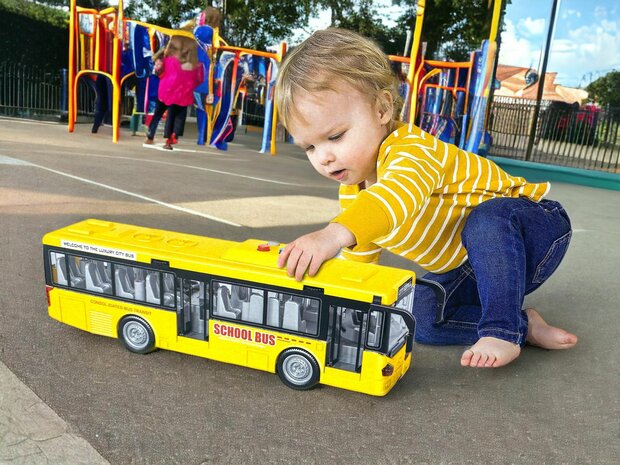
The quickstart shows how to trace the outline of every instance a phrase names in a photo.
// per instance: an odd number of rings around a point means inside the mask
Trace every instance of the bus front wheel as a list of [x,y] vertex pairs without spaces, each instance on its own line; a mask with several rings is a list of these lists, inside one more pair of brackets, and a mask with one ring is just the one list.
[[149,324],[141,318],[134,316],[126,316],[120,321],[118,333],[123,345],[130,351],[136,353],[145,354],[155,350],[155,336]]
[[300,349],[292,348],[284,351],[278,359],[277,366],[277,371],[282,382],[293,389],[304,390],[310,389],[318,383],[319,379],[319,366],[315,359],[309,353]]

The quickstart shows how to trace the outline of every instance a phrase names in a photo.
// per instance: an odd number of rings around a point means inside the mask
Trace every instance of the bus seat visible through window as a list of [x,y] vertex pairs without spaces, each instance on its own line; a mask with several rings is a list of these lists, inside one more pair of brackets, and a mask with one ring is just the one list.
[[263,323],[263,298],[260,294],[253,293],[250,298],[249,311],[248,321],[256,323]]
[[58,284],[64,285],[68,285],[67,271],[66,268],[65,259],[63,255],[57,255],[56,258],[57,281]]
[[95,263],[91,261],[91,262],[86,263],[85,271],[86,277],[86,289],[92,291],[103,293],[111,293],[111,285],[106,283],[102,283],[99,278],[96,267]]
[[300,331],[305,332],[306,330],[305,322],[301,321],[300,307],[299,303],[292,300],[290,300],[285,303],[282,324],[282,328],[291,330],[296,331]]
[[125,267],[115,267],[115,275],[116,295],[126,298],[134,299],[133,287],[132,287]]
[[227,286],[220,286],[218,289],[218,295],[216,311],[217,314],[223,316],[230,318],[238,319],[241,313],[241,310],[232,308],[230,302],[230,292]]
[[281,327],[280,316],[279,300],[275,297],[269,297],[268,301],[267,318],[267,324],[274,327]]

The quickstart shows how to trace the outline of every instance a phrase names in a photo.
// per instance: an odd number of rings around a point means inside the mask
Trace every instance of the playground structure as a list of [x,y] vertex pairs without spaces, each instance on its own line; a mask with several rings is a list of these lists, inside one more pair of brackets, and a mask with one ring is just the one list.
[[472,52],[470,62],[446,62],[424,59],[421,49],[422,45],[421,40],[425,11],[425,0],[418,0],[416,8],[416,20],[410,57],[416,57],[412,66],[409,58],[390,56],[389,59],[400,61],[409,65],[407,77],[408,91],[400,117],[411,125],[416,124],[424,130],[444,141],[454,144],[460,148],[475,153],[484,152],[486,143],[487,112],[493,73],[495,68],[499,23],[502,4],[502,0],[489,0],[489,6],[493,6],[492,21],[488,40],[483,41],[481,49]]
[[[195,101],[198,130],[198,145],[207,144],[223,150],[233,130],[231,116],[238,98],[244,95],[243,77],[250,69],[262,67],[266,83],[264,96],[265,108],[261,153],[276,153],[277,110],[273,102],[273,89],[279,64],[286,52],[286,43],[281,43],[277,53],[266,52],[230,46],[219,35],[218,29],[205,25],[198,25],[192,33],[183,29],[173,30],[123,17],[123,1],[119,0],[118,6],[98,11],[79,7],[71,0],[69,56],[69,132],[73,132],[77,114],[76,100],[78,80],[86,76],[103,76],[109,80],[111,88],[109,106],[112,116],[113,141],[118,142],[120,125],[120,104],[123,86],[131,76],[135,76],[135,95],[138,111],[148,113],[149,103],[155,101],[157,94],[157,77],[152,74],[152,57],[172,35],[181,35],[197,40],[199,60],[205,67],[205,80],[195,91]],[[485,145],[487,110],[497,49],[496,41],[502,2],[498,0],[489,0],[489,6],[493,5],[493,17],[489,39],[484,41],[480,50],[472,52],[470,62],[446,62],[423,59],[421,36],[425,12],[425,0],[417,0],[416,20],[410,57],[389,56],[390,60],[408,65],[408,73],[401,85],[404,103],[400,119],[417,125],[443,141],[453,143],[466,150],[477,153]]]
[[278,54],[230,46],[219,36],[219,31],[207,25],[199,25],[191,32],[181,29],[170,29],[126,18],[123,14],[123,1],[119,0],[118,6],[99,10],[80,7],[72,0],[70,14],[68,90],[68,130],[73,133],[77,116],[77,90],[79,80],[83,78],[106,79],[111,90],[104,104],[111,114],[113,142],[117,142],[120,134],[120,105],[124,88],[131,77],[135,87],[136,107],[139,113],[147,114],[157,96],[158,78],[152,74],[152,56],[161,49],[173,35],[189,37],[198,43],[198,57],[205,69],[205,81],[194,91],[198,129],[198,145],[207,144],[225,150],[227,139],[233,129],[230,115],[238,98],[244,94],[242,69],[248,71],[252,64],[263,69],[266,77],[267,89],[264,95],[266,108],[261,152],[275,153],[276,110],[272,103],[273,88],[278,66],[287,47],[281,43]]

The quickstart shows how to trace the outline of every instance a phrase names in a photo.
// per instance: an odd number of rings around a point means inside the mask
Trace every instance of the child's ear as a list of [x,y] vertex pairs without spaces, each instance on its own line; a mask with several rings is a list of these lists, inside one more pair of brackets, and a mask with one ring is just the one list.
[[378,96],[376,100],[376,108],[380,118],[380,121],[382,125],[388,124],[393,118],[394,107],[392,95],[389,91],[382,91]]

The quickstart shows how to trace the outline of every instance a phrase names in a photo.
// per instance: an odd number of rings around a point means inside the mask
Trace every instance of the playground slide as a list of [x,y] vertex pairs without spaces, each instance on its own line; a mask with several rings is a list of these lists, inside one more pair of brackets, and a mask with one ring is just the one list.
[[271,149],[272,128],[274,107],[273,94],[278,68],[276,60],[271,57],[267,80],[268,84],[267,85],[265,109],[265,115],[262,142],[260,153],[269,153]]
[[487,103],[492,83],[493,68],[497,46],[496,43],[485,40],[481,50],[475,60],[475,66],[471,73],[475,75],[475,80],[470,109],[470,116],[471,122],[464,149],[473,153],[477,153],[484,135],[485,127]]

